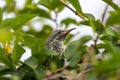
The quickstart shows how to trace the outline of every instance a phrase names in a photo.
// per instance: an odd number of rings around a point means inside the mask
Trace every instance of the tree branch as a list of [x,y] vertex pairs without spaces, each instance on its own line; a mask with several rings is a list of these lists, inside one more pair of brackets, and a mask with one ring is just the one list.
[[69,9],[78,16],[84,20],[86,19],[81,15],[76,12],[76,11],[66,4],[61,0],[59,0],[60,2],[61,3],[66,7]]
[[102,22],[103,24],[106,14],[106,13],[108,9],[108,5],[106,5],[104,11],[102,15]]

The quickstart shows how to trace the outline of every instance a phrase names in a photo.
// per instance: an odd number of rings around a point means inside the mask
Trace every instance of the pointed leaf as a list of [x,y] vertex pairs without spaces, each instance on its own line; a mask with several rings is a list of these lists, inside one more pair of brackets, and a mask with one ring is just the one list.
[[15,18],[13,18],[7,19],[3,21],[3,25],[1,26],[6,27],[10,27],[16,30],[17,29],[21,27],[23,26],[21,25],[23,25],[31,19],[39,15],[37,14],[23,14],[18,16]]
[[58,55],[55,51],[48,49],[44,49],[42,52],[42,53],[47,55],[50,56],[54,56]]
[[92,14],[86,13],[84,13],[84,16],[89,20],[95,20],[95,18]]
[[25,13],[32,14],[38,14],[38,16],[46,18],[51,19],[50,13],[49,12],[45,10],[40,8],[35,8],[37,7],[33,8],[26,7],[26,8],[20,11],[20,14],[27,14]]
[[68,60],[69,59],[72,57],[74,57],[72,56],[76,54],[74,53],[77,53],[80,48],[82,48],[83,45],[90,40],[91,40],[91,36],[85,36],[83,37],[79,40],[74,41],[70,43],[67,47],[65,51],[65,56]]
[[81,21],[80,24],[85,25],[92,27],[93,31],[98,31],[102,30],[104,26],[102,24],[99,20],[84,20],[86,21]]
[[8,57],[4,55],[0,55],[0,62],[4,64],[11,69],[14,69],[15,68],[11,61]]
[[45,47],[43,41],[40,39],[36,39],[34,43],[33,44],[32,49],[31,47],[32,51],[32,55],[35,55],[41,52],[44,48]]
[[63,20],[62,19],[61,24],[65,24],[66,28],[67,27],[71,24],[75,24],[76,26],[78,24],[76,20],[71,18],[67,18]]
[[25,64],[31,68],[31,69],[35,70],[37,68],[38,64],[38,62],[36,58],[32,57],[31,57],[25,61]]
[[65,7],[62,5],[61,4],[59,1],[60,0],[40,0],[39,3],[44,6],[51,10],[55,10],[57,7],[57,11],[60,11]]
[[75,35],[71,34],[68,34],[67,38],[66,38],[64,43],[65,45],[68,44],[73,37]]
[[77,63],[78,65],[78,63],[82,58],[83,56],[86,52],[86,47],[84,47],[82,48],[75,53],[74,54],[72,58],[70,60],[70,66],[75,66]]
[[18,63],[21,57],[25,51],[20,45],[16,44],[15,44],[13,52],[12,57],[13,62],[16,64]]
[[115,14],[113,15],[112,15],[107,19],[106,24],[107,25],[120,25],[120,14]]
[[82,10],[80,5],[79,0],[68,0],[76,10],[78,13],[82,13]]
[[42,9],[37,8],[34,10],[30,12],[34,14],[39,14],[40,17],[44,17],[50,19],[51,19],[50,13],[49,13],[46,11]]

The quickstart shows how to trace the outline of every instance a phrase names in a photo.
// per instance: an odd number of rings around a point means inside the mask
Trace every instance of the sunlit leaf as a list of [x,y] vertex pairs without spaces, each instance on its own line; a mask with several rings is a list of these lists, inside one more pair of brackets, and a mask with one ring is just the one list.
[[0,30],[0,41],[3,42],[4,42],[12,40],[13,36],[11,32],[8,28],[3,28],[1,29]]
[[71,18],[67,18],[63,20],[62,19],[61,24],[65,24],[66,28],[67,27],[71,24],[75,24],[76,26],[78,24],[76,20]]
[[108,18],[106,22],[106,25],[120,25],[120,14],[116,14],[112,15],[109,17]]
[[13,18],[7,19],[3,21],[3,25],[1,26],[6,27],[10,27],[16,30],[17,29],[21,28],[22,26],[23,25],[31,19],[39,15],[37,14],[22,14],[20,15],[15,18]]
[[79,0],[68,0],[73,6],[76,10],[78,13],[82,13],[82,10],[80,5]]
[[84,13],[84,16],[89,20],[95,20],[95,18],[92,14],[86,13]]
[[60,11],[63,9],[63,5],[60,5],[62,4],[58,1],[60,0],[40,0],[39,3],[44,6],[51,10],[55,10],[57,7],[59,12]]
[[50,13],[47,11],[43,9],[39,8],[37,8],[33,6],[33,7],[35,8],[31,8],[32,6],[30,7],[31,6],[27,7],[19,12],[21,13],[19,14],[27,14],[25,13],[34,14],[38,14],[38,16],[45,18],[51,19]]
[[13,0],[8,0],[6,1],[8,5],[9,4],[13,2]]
[[100,21],[98,20],[84,20],[86,21],[81,21],[80,24],[85,25],[92,27],[93,31],[100,31],[104,29],[104,27]]
[[32,1],[34,0],[26,0],[26,5],[28,5],[32,4]]

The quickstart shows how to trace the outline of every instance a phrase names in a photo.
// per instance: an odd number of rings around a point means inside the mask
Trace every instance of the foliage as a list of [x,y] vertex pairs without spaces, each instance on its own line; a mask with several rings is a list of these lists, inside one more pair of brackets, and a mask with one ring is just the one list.
[[[109,16],[105,21],[105,23],[99,19],[95,19],[94,15],[88,13],[84,13],[82,10],[79,0],[40,0],[36,3],[33,3],[33,0],[24,0],[26,1],[25,6],[23,9],[19,9],[15,6],[16,4],[15,0],[5,0],[6,4],[7,5],[2,8],[0,8],[0,80],[58,80],[57,78],[62,76],[63,75],[70,77],[71,78],[67,80],[74,80],[72,79],[79,80],[118,80],[120,76],[119,77],[120,71],[119,72],[120,66],[119,61],[120,53],[120,35],[118,30],[114,29],[112,27],[117,28],[113,26],[118,26],[117,29],[120,27],[120,7],[111,0],[103,0],[103,1],[114,9],[114,11],[111,11]],[[70,42],[75,35],[71,34],[69,34],[64,44],[66,47],[67,45],[65,52],[64,57],[60,58],[56,52],[48,49],[45,46],[45,42],[50,34],[52,33],[53,27],[60,28],[64,26],[65,24],[65,28],[67,28],[72,24],[76,25],[79,27],[81,25],[86,25],[92,28],[93,32],[96,36],[84,36],[81,38],[77,40]],[[71,11],[81,18],[83,19],[79,21],[78,21],[70,17],[69,17],[58,22],[57,19],[60,14],[59,13],[63,11],[65,7],[69,8]],[[25,47],[28,47],[31,51],[31,57],[30,57],[24,61],[20,61],[21,57],[26,53]],[[31,24],[35,21],[37,21],[41,22],[42,20],[43,26],[42,24],[40,25],[41,29],[40,31],[37,31],[33,29],[34,25]],[[14,12],[16,16],[12,18],[9,18],[3,19],[3,15],[5,11],[8,15],[10,12]],[[65,58],[69,62],[69,66],[65,67],[64,66],[63,61]],[[95,42],[90,46],[89,46],[85,44],[90,41],[91,41]],[[30,27],[28,28],[30,29],[26,31],[22,29],[26,26]],[[102,55],[102,57],[96,58],[96,55],[100,55],[98,54]],[[72,5],[74,9],[71,8],[67,3],[71,4]],[[51,21],[52,25],[47,23],[48,20]],[[53,17],[53,12],[55,17],[54,19]],[[103,18],[106,16],[100,16]],[[98,41],[102,41],[99,44]],[[90,71],[86,71],[87,69],[89,70],[90,68]],[[91,71],[91,67],[92,65],[92,69]],[[82,77],[80,76],[78,75],[82,75]],[[59,80],[63,80],[65,79],[61,79]]]

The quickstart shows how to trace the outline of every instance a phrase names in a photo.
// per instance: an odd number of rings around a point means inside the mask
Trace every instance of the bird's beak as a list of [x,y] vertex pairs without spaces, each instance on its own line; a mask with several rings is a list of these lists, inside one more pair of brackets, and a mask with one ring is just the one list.
[[62,36],[65,36],[70,32],[75,29],[77,28],[71,28],[73,29],[66,30],[61,33]]

